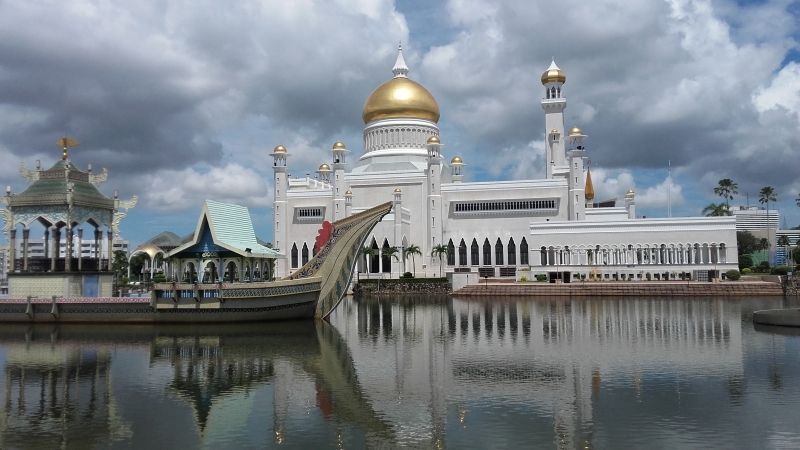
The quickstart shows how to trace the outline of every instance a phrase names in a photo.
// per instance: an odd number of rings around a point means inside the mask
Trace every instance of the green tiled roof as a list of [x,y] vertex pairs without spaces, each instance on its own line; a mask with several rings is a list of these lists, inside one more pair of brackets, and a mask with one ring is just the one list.
[[78,205],[95,206],[113,208],[113,200],[102,194],[89,180],[89,174],[80,170],[68,161],[60,160],[48,170],[39,171],[39,179],[35,181],[23,192],[13,196],[13,204],[20,205],[41,205],[66,204],[67,192],[67,179],[66,170],[69,165],[69,180],[73,185],[73,203]]
[[215,243],[243,252],[249,248],[253,254],[269,255],[271,257],[278,257],[277,252],[259,243],[256,237],[248,207],[209,200],[205,200],[205,206],[208,222],[213,234]]

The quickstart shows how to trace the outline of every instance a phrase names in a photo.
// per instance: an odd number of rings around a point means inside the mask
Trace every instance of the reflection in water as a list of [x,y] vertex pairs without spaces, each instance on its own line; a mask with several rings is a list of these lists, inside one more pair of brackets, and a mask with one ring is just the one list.
[[793,413],[800,404],[800,387],[790,381],[800,376],[800,337],[755,331],[746,317],[750,310],[772,305],[775,301],[703,300],[470,300],[411,298],[346,300],[332,317],[332,322],[153,327],[149,326],[50,326],[4,325],[0,330],[0,352],[3,380],[0,448],[118,448],[319,447],[500,448],[540,444],[562,448],[677,447],[685,448],[795,446],[800,445],[800,421]]

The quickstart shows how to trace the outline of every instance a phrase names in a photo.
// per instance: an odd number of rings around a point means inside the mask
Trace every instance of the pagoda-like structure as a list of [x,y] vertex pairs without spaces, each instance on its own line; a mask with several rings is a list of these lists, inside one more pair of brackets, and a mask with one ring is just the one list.
[[[31,183],[23,192],[14,194],[9,186],[3,199],[6,206],[0,209],[0,213],[5,219],[4,231],[7,235],[9,243],[9,297],[39,296],[91,297],[111,296],[113,278],[111,270],[113,258],[113,240],[118,235],[120,222],[137,202],[136,195],[128,200],[119,200],[116,191],[112,199],[100,192],[96,187],[107,179],[107,170],[103,169],[100,173],[92,173],[91,166],[84,172],[69,159],[69,148],[78,144],[74,139],[64,138],[58,140],[63,152],[61,160],[45,171],[38,163],[34,171],[22,165],[19,172]],[[29,240],[31,227],[37,222],[44,227],[44,256],[30,256]],[[93,239],[90,255],[84,255],[82,244],[89,239]],[[105,252],[101,251],[103,238],[107,239]],[[18,250],[19,237],[23,243]]]

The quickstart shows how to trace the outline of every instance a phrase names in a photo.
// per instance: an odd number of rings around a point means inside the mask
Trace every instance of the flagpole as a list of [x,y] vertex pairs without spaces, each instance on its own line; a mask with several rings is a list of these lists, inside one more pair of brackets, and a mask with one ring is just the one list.
[[668,217],[672,218],[671,217],[671,190],[672,186],[671,173],[671,160],[668,160],[668,213]]

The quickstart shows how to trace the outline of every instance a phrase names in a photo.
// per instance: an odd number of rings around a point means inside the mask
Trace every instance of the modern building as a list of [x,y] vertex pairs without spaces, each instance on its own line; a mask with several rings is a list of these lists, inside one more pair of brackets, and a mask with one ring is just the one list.
[[773,232],[779,228],[780,212],[776,209],[772,209],[768,210],[764,208],[753,206],[736,206],[731,208],[731,212],[736,219],[736,231],[748,231],[759,237],[766,237],[767,232]]
[[[409,71],[400,48],[391,78],[373,91],[363,107],[363,147],[354,158],[344,143],[336,142],[332,148],[332,161],[320,164],[316,177],[290,177],[289,150],[280,145],[273,149],[275,184],[274,219],[274,245],[286,258],[278,261],[277,275],[284,275],[304,264],[315,253],[314,240],[323,221],[334,221],[386,201],[394,202],[394,211],[375,228],[365,245],[372,249],[359,265],[359,271],[394,276],[407,271],[430,276],[442,272],[474,272],[487,277],[514,277],[523,269],[530,269],[529,275],[546,274],[552,279],[574,280],[581,278],[678,278],[689,274],[700,279],[717,276],[721,271],[737,268],[735,221],[733,217],[644,219],[636,218],[636,194],[630,189],[621,206],[605,202],[595,204],[585,135],[578,127],[566,128],[563,115],[566,107],[565,73],[553,62],[541,76],[545,142],[545,179],[465,182],[467,162],[458,155],[445,156],[445,143],[438,126],[440,111],[435,98],[425,87],[409,78]],[[391,256],[394,246],[404,255],[409,248],[418,248],[420,253],[398,258]]]
[[[792,250],[800,245],[800,230],[796,229],[787,229],[783,230],[779,229],[776,232],[775,261],[775,265],[794,265],[794,262],[791,257]],[[782,236],[785,236],[787,245],[781,245],[782,241]]]
[[[89,258],[96,257],[98,252],[103,255],[108,254],[108,240],[101,240],[98,244],[94,241],[87,241],[83,240],[80,244],[80,247],[73,245],[72,252],[72,257],[77,259],[79,251],[83,258]],[[29,239],[27,245],[28,253],[29,257],[45,257],[45,239]],[[127,257],[129,250],[129,241],[123,239],[115,238],[113,242],[113,252],[120,251],[124,251]],[[59,257],[63,258],[65,256],[67,245],[66,239],[62,237],[58,245],[59,249]],[[24,254],[23,241],[17,241],[16,254],[19,255]],[[52,247],[55,243],[51,239],[46,244],[50,246],[47,253],[53,250]]]

